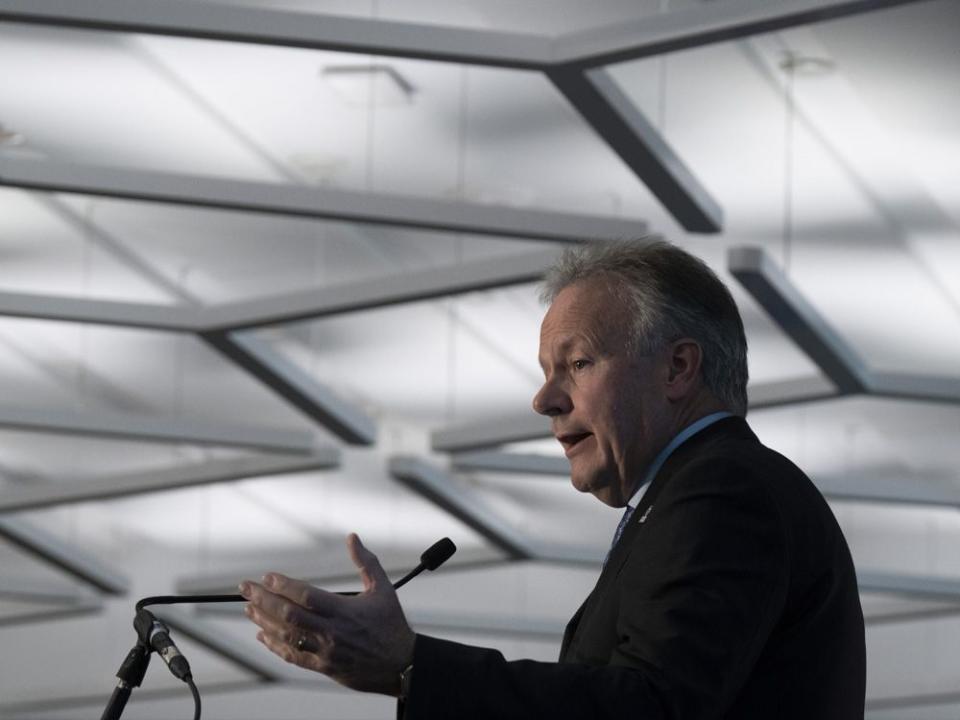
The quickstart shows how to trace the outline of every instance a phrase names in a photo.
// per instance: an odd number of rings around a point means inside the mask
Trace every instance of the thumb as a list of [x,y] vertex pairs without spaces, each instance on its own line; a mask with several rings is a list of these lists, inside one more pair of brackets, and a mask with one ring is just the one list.
[[353,562],[360,572],[360,576],[364,586],[364,592],[383,585],[390,586],[389,580],[376,555],[365,547],[357,534],[351,533],[347,539],[348,551]]

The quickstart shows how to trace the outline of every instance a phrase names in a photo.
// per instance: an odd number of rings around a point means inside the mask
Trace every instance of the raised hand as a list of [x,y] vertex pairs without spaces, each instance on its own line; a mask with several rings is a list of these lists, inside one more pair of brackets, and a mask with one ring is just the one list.
[[240,593],[249,601],[244,613],[261,628],[256,638],[273,652],[288,662],[327,675],[343,685],[358,690],[397,696],[400,690],[400,674],[412,662],[415,637],[404,616],[394,589],[376,556],[365,548],[356,533],[347,537],[348,552],[359,571],[364,590],[356,596],[346,597],[325,591],[301,581],[272,572],[265,575],[262,582],[245,581],[240,584]]

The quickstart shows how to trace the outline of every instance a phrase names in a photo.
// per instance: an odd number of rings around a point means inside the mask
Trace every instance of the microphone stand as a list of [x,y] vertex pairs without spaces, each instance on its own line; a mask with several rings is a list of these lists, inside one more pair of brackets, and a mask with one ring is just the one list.
[[149,634],[155,617],[148,610],[138,609],[133,625],[138,637],[137,643],[128,653],[116,674],[118,682],[108,702],[100,720],[119,720],[133,689],[140,686],[144,678],[148,666],[152,649],[149,644]]
[[[153,648],[150,644],[151,634],[156,618],[145,606],[163,604],[245,602],[246,598],[236,594],[220,594],[216,595],[182,595],[152,596],[143,598],[136,603],[136,613],[133,624],[138,636],[137,644],[130,650],[117,673],[118,681],[100,720],[119,720],[133,689],[140,686],[144,678]],[[426,569],[432,571],[445,562],[456,550],[454,543],[447,538],[443,538],[425,551],[421,556],[420,563],[405,576],[392,585],[397,590]],[[199,694],[192,679],[187,679],[195,701],[195,718],[199,718],[200,706]],[[335,593],[342,596],[355,596],[360,593],[353,591]]]

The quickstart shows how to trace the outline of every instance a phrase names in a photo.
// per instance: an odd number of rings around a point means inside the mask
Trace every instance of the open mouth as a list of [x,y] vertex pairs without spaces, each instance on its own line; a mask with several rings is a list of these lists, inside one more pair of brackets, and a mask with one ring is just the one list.
[[566,454],[568,454],[585,439],[591,435],[591,433],[571,433],[569,434],[560,435],[556,437],[563,447]]

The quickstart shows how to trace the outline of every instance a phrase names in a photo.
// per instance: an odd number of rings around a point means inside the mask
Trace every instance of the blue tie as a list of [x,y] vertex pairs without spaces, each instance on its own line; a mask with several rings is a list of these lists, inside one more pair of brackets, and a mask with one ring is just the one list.
[[616,529],[611,546],[604,560],[603,566],[605,566],[608,559],[614,548],[617,544],[622,534],[625,529],[632,514],[635,508],[628,505]]

